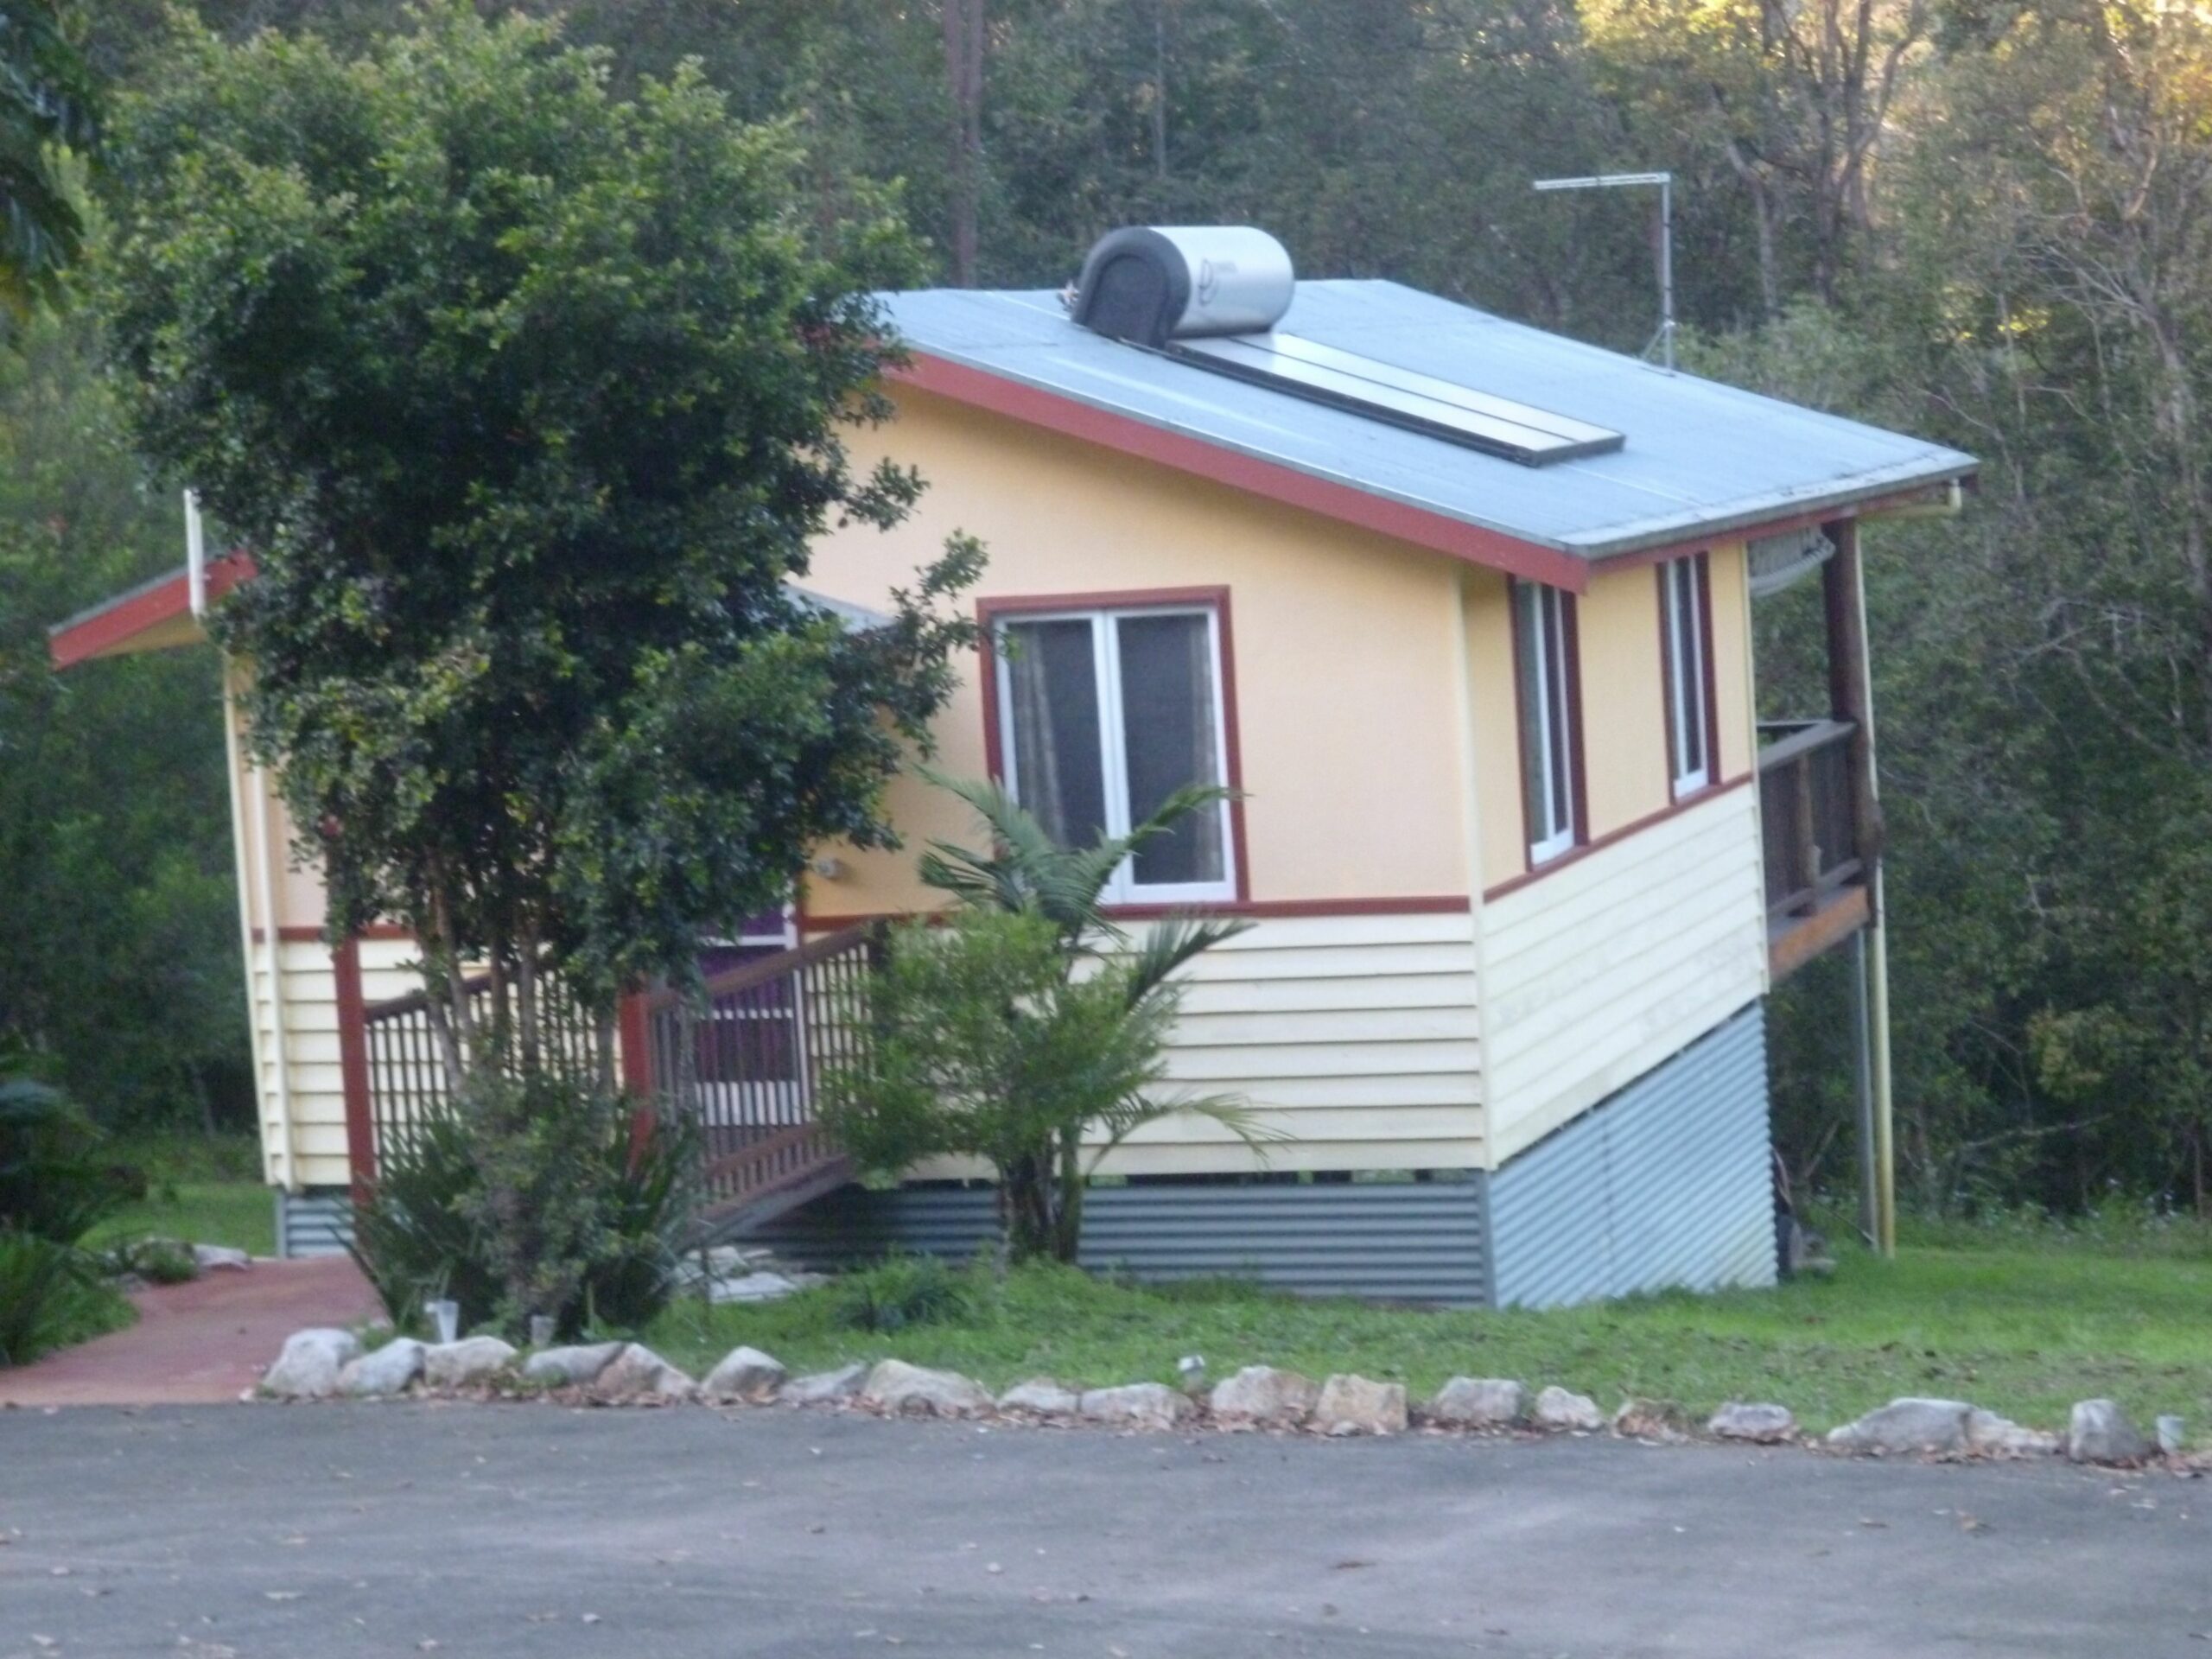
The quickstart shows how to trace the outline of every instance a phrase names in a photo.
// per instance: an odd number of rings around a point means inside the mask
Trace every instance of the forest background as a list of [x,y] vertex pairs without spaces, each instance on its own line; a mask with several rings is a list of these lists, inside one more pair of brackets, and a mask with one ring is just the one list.
[[[1675,175],[1675,264],[1687,365],[1701,372],[1955,444],[1983,458],[1981,487],[1958,521],[1880,528],[1866,539],[1887,823],[1901,1188],[1923,1211],[2212,1203],[2212,16],[2190,4],[1892,0],[536,0],[625,79],[696,56],[744,115],[789,120],[804,139],[826,213],[859,181],[895,181],[944,283],[1059,286],[1102,231],[1128,223],[1255,222],[1281,238],[1306,276],[1386,276],[1609,346],[1642,350],[1656,320],[1649,193],[1535,194],[1535,178],[1662,168]],[[100,1119],[127,1132],[249,1125],[250,1078],[214,662],[207,652],[129,659],[56,679],[45,666],[47,625],[180,563],[181,510],[130,458],[80,308],[20,323],[0,381],[0,1030],[25,1041]],[[1840,958],[1795,979],[1776,1000],[1777,1138],[1801,1185],[1851,1183],[1849,1004]],[[1779,718],[1820,707],[1817,617],[1802,592],[1760,606],[1763,714]],[[161,73],[163,0],[98,0],[71,18],[92,73],[111,88]],[[200,0],[188,10],[226,35],[308,27],[356,41],[397,25],[398,0]]]

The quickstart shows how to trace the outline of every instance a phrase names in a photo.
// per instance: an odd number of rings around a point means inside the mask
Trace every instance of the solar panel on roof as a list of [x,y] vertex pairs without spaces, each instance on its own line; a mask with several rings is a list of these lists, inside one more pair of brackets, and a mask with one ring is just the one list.
[[1619,432],[1386,364],[1291,334],[1278,333],[1178,340],[1165,347],[1169,354],[1193,365],[1534,467],[1616,450],[1625,442]]

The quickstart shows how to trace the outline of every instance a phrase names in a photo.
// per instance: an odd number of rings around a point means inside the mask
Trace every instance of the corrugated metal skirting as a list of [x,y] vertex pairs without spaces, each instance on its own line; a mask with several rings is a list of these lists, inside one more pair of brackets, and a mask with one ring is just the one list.
[[276,1193],[278,1254],[286,1258],[322,1256],[344,1254],[352,1235],[353,1214],[350,1196],[343,1188],[314,1188],[295,1195],[280,1191]]
[[[1156,1280],[1210,1276],[1244,1277],[1295,1293],[1476,1306],[1487,1300],[1481,1179],[1471,1174],[1429,1181],[1243,1185],[1182,1183],[1098,1187],[1086,1196],[1081,1256],[1084,1266]],[[957,1258],[972,1254],[995,1237],[993,1192],[981,1186],[841,1191],[748,1236],[810,1266],[832,1268],[880,1255],[893,1245]]]
[[1501,1306],[1552,1306],[1677,1287],[1698,1290],[1773,1285],[1776,1264],[1769,1108],[1762,1007],[1757,1003],[1494,1173],[1488,1185],[1496,1300]]

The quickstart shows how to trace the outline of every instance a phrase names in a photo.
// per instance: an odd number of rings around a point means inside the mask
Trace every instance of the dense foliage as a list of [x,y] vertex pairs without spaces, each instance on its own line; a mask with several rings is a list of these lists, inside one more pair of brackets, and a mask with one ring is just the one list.
[[[2212,1066],[2205,923],[2212,912],[2203,503],[2212,55],[2202,16],[2187,7],[1945,0],[534,0],[527,8],[612,49],[618,86],[669,73],[688,54],[748,119],[789,116],[805,142],[805,194],[833,218],[894,177],[944,278],[1057,285],[1096,233],[1119,222],[1253,220],[1281,233],[1308,274],[1384,275],[1633,351],[1654,321],[1646,203],[1631,195],[1536,196],[1533,177],[1663,166],[1677,175],[1676,280],[1700,369],[1952,442],[1986,458],[1985,486],[1962,522],[1872,531],[1867,546],[1889,823],[1901,1141],[1909,1193],[1935,1205],[1996,1197],[2075,1210],[2110,1190],[2199,1199]],[[1847,1178],[1847,1020],[1834,972],[1815,969],[1783,997],[1776,1024],[1784,1141],[1802,1178]],[[227,37],[306,21],[356,43],[393,27],[399,0],[197,0],[195,10]],[[1763,696],[1777,715],[1817,706],[1816,617],[1786,599],[1761,609]],[[167,73],[156,0],[106,0],[88,16],[94,66],[124,82]]]
[[[334,931],[398,919],[424,943],[445,1061],[454,1084],[493,1057],[525,1070],[551,1063],[538,982],[545,970],[603,1017],[624,985],[691,973],[696,939],[780,902],[810,845],[834,837],[881,843],[880,785],[950,689],[949,654],[970,631],[935,607],[973,575],[978,551],[957,541],[877,628],[856,634],[792,592],[812,538],[836,521],[894,525],[920,486],[893,465],[859,477],[847,465],[842,423],[887,412],[874,385],[889,348],[868,288],[913,272],[898,223],[872,200],[824,225],[801,192],[805,157],[788,125],[744,124],[690,66],[616,97],[600,54],[562,47],[545,27],[437,4],[359,54],[265,33],[237,48],[194,29],[172,39],[159,78],[118,102],[112,155],[119,219],[104,258],[111,345],[141,448],[253,548],[257,572],[213,614],[219,643],[254,669],[243,699],[252,749],[276,767],[307,853],[326,871]],[[492,972],[489,1017],[480,1022],[458,989],[464,963]]]
[[1249,925],[1192,915],[1158,922],[1135,942],[1103,917],[1101,893],[1113,874],[1138,847],[1221,799],[1217,790],[1179,790],[1128,834],[1074,849],[1058,847],[1036,818],[994,784],[950,785],[978,814],[989,847],[982,853],[938,841],[921,859],[922,877],[957,901],[941,921],[913,920],[894,931],[888,963],[871,978],[868,1016],[873,1039],[861,1062],[832,1071],[823,1080],[823,1121],[862,1167],[891,1177],[933,1155],[983,1159],[995,1170],[1001,1230],[1013,1258],[1077,1259],[1086,1180],[1099,1155],[1147,1124],[1179,1112],[1207,1115],[1250,1141],[1259,1139],[1245,1108],[1231,1098],[1179,1092],[1167,1085],[1164,1054],[1180,1000],[1177,972],[1198,955]]
[[165,653],[91,665],[57,677],[47,663],[47,626],[175,566],[181,559],[182,516],[175,496],[149,491],[118,429],[107,387],[93,375],[82,329],[35,321],[0,359],[0,1036],[35,1050],[63,1088],[111,1128],[250,1122],[247,1045],[215,664],[200,652]]
[[591,1329],[637,1330],[667,1306],[690,1215],[698,1151],[693,1129],[678,1120],[640,1124],[626,1097],[541,1077],[524,1084],[482,1072],[470,1086],[495,1098],[472,1100],[470,1110],[425,1122],[414,1139],[395,1145],[381,1161],[376,1187],[356,1209],[353,1251],[393,1320],[404,1328],[420,1328],[424,1301],[443,1297],[458,1303],[465,1326],[499,1329],[521,1340],[533,1315],[550,1316],[564,1338]]
[[115,1209],[122,1196],[117,1180],[102,1160],[100,1133],[60,1091],[36,1077],[21,1045],[0,1033],[0,1367],[26,1363],[43,1351],[105,1329],[128,1316],[120,1298],[103,1282],[97,1260],[76,1247],[83,1234]]

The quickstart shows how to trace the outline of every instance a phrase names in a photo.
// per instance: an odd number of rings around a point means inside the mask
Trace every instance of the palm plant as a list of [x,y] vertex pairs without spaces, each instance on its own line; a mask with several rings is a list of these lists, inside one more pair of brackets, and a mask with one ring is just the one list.
[[1224,798],[1216,788],[1183,789],[1127,835],[1072,849],[1057,844],[1038,819],[997,785],[925,776],[975,809],[988,835],[985,851],[934,841],[918,862],[922,879],[957,901],[943,926],[913,923],[897,938],[889,965],[871,988],[874,1041],[866,1060],[824,1082],[828,1124],[863,1166],[892,1174],[925,1156],[955,1153],[988,1159],[998,1176],[1001,1226],[1013,1256],[1076,1257],[1085,1185],[1099,1159],[1144,1125],[1176,1113],[1205,1115],[1256,1147],[1273,1137],[1237,1098],[1174,1091],[1166,1077],[1164,1054],[1179,1003],[1179,970],[1203,951],[1245,930],[1245,922],[1201,914],[1173,915],[1134,938],[1105,914],[1102,895],[1114,874],[1141,845]]

